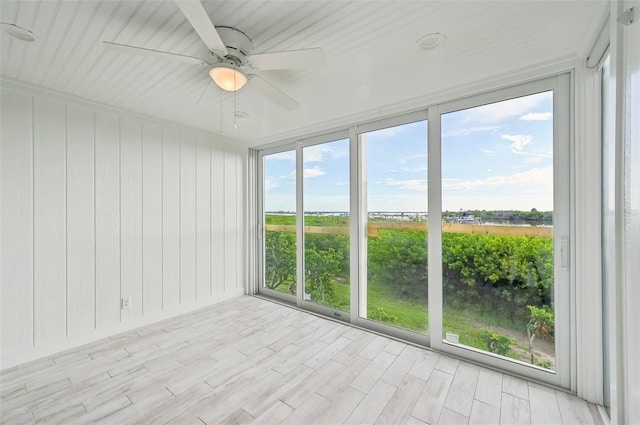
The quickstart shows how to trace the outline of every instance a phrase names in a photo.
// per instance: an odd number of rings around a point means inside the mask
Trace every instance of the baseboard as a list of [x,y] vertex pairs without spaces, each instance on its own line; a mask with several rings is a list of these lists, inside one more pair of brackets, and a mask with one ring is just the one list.
[[607,412],[605,407],[601,405],[596,405],[599,414],[603,424],[606,425],[610,425],[611,423],[608,412]]
[[245,294],[244,288],[238,289],[198,300],[198,301],[169,308],[142,316],[130,318],[124,321],[107,325],[97,329],[25,349],[0,354],[0,371],[4,370],[52,355],[90,343],[160,321],[204,308]]

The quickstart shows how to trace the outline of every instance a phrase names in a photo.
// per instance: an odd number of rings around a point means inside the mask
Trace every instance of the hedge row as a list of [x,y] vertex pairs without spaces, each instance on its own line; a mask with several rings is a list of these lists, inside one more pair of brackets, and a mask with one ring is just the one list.
[[[462,307],[473,303],[500,313],[512,319],[527,319],[529,315],[528,305],[541,307],[552,304],[553,256],[551,239],[521,236],[462,234],[444,233],[442,239],[443,279],[445,302],[458,304]],[[428,254],[426,244],[426,232],[406,230],[381,230],[379,236],[368,238],[368,280],[387,286],[398,296],[408,299],[427,299]],[[349,241],[347,235],[320,234],[307,234],[305,238],[305,249],[307,261],[306,286],[313,289],[316,296],[325,300],[332,295],[327,286],[334,276],[349,277]],[[266,232],[266,280],[269,287],[282,289],[287,287],[292,293],[295,289],[295,234],[287,232]]]

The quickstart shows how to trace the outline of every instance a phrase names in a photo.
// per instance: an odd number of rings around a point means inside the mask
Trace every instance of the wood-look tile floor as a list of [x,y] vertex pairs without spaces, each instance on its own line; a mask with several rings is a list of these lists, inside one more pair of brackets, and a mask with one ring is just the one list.
[[8,424],[42,423],[49,424],[99,423],[104,424],[364,424],[574,424],[600,423],[595,407],[571,395],[409,345],[254,297],[244,296],[169,320],[158,323],[5,371],[0,375],[1,423]]

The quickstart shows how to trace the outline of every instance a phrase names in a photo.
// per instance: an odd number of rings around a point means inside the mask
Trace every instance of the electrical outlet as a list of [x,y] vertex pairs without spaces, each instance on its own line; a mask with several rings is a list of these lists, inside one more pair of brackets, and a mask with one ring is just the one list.
[[121,309],[128,309],[130,306],[130,299],[128,298],[122,298],[121,301]]

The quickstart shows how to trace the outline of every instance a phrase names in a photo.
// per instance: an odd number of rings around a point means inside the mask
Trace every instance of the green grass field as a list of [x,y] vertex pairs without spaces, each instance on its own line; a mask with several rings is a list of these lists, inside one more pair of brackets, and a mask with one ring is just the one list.
[[[422,333],[428,333],[428,315],[427,300],[417,301],[402,299],[397,297],[384,286],[373,283],[368,285],[367,302],[369,319],[374,320],[404,329]],[[443,321],[443,328],[448,332],[459,334],[459,343],[487,351],[486,341],[482,336],[483,329],[494,325],[520,332],[524,331],[524,324],[514,323],[504,318],[470,308],[461,309],[448,306],[444,314]],[[333,281],[331,284],[334,292],[333,298],[324,304],[329,307],[348,312],[350,308],[350,290],[348,282]],[[527,357],[522,359],[524,361],[528,361]],[[525,350],[527,347],[518,347]],[[511,355],[515,358],[519,357]]]
[[[428,332],[428,315],[427,300],[417,301],[411,301],[397,298],[382,286],[370,283],[368,287],[367,300],[369,318],[408,330],[424,333]],[[460,343],[477,348],[486,349],[486,344],[481,337],[482,324],[491,321],[486,315],[468,310],[462,311],[450,309],[444,315],[444,328],[448,331],[460,335]],[[335,295],[334,301],[326,305],[344,311],[349,311],[350,290],[348,284],[337,282],[332,282]],[[501,320],[500,326],[511,325],[505,327],[514,327],[514,323],[505,323]]]

